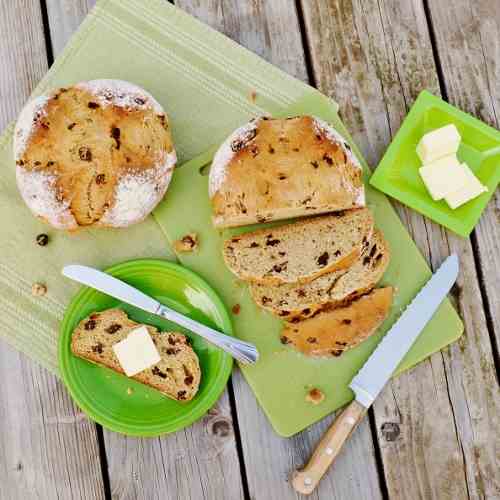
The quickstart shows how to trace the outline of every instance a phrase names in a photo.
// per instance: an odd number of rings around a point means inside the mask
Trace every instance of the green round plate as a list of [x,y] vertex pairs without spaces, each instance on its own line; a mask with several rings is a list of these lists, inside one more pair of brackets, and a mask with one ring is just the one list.
[[[73,299],[67,309],[62,323],[59,344],[59,363],[61,375],[71,395],[80,408],[91,418],[108,429],[132,436],[156,436],[177,431],[191,424],[204,415],[215,403],[224,389],[230,374],[233,362],[230,356],[197,336],[175,324],[126,304],[90,288],[83,288]],[[202,375],[198,393],[189,403],[180,403],[164,396],[157,391],[106,368],[88,362],[73,355],[70,348],[72,331],[81,320],[93,312],[113,307],[118,307],[126,312],[133,321],[154,325],[163,331],[168,330],[181,331],[189,337],[199,358]],[[232,334],[231,321],[223,303],[209,285],[194,273],[174,263],[158,260],[145,259],[122,263],[105,270],[110,274],[128,283],[170,307],[198,321],[228,334]]]

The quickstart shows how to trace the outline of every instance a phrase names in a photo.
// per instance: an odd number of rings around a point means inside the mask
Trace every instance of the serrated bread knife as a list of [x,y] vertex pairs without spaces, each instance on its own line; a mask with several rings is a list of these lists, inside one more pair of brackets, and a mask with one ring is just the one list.
[[312,493],[327,470],[339,453],[343,445],[361,420],[412,345],[433,315],[457,279],[459,268],[458,256],[454,254],[447,258],[438,270],[415,297],[400,317],[384,337],[358,373],[352,380],[349,386],[355,394],[355,399],[334,422],[321,440],[305,468],[294,473],[292,483],[296,491],[306,495]]
[[223,334],[183,315],[164,305],[128,284],[108,274],[93,268],[81,265],[68,265],[61,270],[63,275],[73,280],[111,296],[145,311],[157,315],[173,322],[199,335],[209,342],[224,350],[240,362],[252,364],[258,360],[259,354],[254,345]]

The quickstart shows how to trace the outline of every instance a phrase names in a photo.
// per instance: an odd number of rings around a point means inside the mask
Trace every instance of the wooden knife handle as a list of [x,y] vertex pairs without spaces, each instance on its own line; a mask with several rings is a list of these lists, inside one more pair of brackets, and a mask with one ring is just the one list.
[[294,472],[292,479],[292,484],[295,490],[301,494],[308,495],[312,493],[325,473],[341,451],[343,445],[367,412],[366,408],[355,400],[340,414],[340,415],[325,434],[317,446],[313,454],[305,468],[299,471]]

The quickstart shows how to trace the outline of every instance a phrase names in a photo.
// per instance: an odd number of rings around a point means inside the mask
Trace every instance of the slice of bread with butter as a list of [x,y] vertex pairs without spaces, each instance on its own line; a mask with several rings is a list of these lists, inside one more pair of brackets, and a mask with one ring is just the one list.
[[[73,332],[71,350],[76,356],[107,367],[121,374],[134,373],[130,378],[156,389],[168,397],[182,402],[192,400],[198,391],[201,375],[198,357],[190,345],[186,336],[177,332],[161,332],[149,325],[142,325],[129,319],[126,313],[119,309],[110,309],[94,313],[81,321]],[[151,346],[148,342],[148,338],[158,353],[151,355]],[[144,327],[147,331],[147,337],[141,331]],[[120,343],[124,347],[115,349]]]

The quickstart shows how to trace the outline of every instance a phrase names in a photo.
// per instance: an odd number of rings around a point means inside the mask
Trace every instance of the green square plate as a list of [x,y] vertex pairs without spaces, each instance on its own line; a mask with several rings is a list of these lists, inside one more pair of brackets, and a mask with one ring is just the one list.
[[[413,106],[370,180],[371,185],[451,230],[464,237],[468,237],[500,182],[500,132],[426,91],[422,91]],[[420,139],[425,133],[451,123],[455,124],[462,138],[457,155],[461,162],[466,162],[473,172],[488,189],[485,193],[452,211],[444,200],[434,201],[429,194],[418,172],[421,162],[416,153],[416,148]]]

